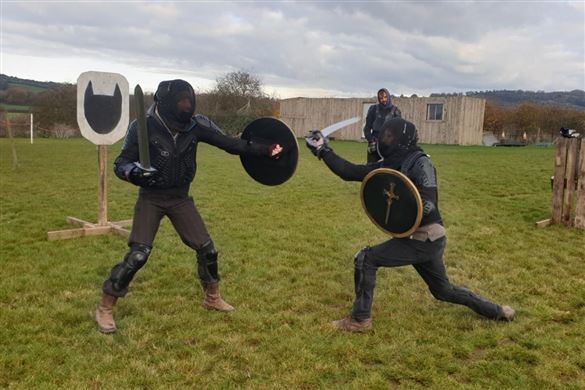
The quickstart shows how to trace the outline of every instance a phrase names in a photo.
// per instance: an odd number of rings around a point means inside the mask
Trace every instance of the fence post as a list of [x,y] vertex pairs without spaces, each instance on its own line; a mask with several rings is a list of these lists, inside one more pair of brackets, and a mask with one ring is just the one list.
[[574,225],[576,228],[585,229],[585,138],[582,138],[580,144],[580,151],[578,160],[577,171],[577,178],[576,201],[575,214]]
[[552,223],[561,223],[565,225],[585,229],[585,139],[558,138],[556,142],[555,163],[552,204],[551,209]]

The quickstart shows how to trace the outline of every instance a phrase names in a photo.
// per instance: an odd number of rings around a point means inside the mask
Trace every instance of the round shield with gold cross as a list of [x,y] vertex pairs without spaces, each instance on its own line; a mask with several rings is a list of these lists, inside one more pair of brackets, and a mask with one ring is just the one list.
[[408,177],[400,172],[389,168],[378,168],[369,173],[362,182],[360,194],[363,208],[370,219],[376,226],[385,232],[397,238],[409,236],[419,227],[422,217],[422,199],[416,187]]

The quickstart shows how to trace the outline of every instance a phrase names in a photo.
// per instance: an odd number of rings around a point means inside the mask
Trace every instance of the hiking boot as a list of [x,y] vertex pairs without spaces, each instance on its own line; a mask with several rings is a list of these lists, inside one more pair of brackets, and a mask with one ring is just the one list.
[[515,311],[512,307],[505,305],[507,306],[501,306],[501,310],[498,319],[504,321],[510,321],[514,320],[515,316]]
[[351,315],[347,315],[347,316],[339,320],[333,321],[332,324],[336,329],[343,330],[353,332],[363,332],[372,329],[372,319],[370,318],[363,320],[358,320],[351,317]]
[[219,290],[219,282],[211,283],[207,283],[203,282],[202,284],[204,291],[205,296],[203,302],[203,307],[209,310],[216,310],[222,312],[230,312],[235,310],[235,308],[223,300],[220,295]]
[[114,296],[103,293],[97,307],[95,314],[95,319],[97,323],[98,329],[101,332],[107,334],[116,332],[117,328],[113,318],[113,309],[116,303],[118,298]]

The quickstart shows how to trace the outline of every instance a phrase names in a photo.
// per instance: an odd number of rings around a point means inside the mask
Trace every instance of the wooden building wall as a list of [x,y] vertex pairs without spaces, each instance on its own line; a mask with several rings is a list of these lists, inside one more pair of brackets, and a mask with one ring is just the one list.
[[[416,125],[419,133],[419,142],[429,144],[482,145],[482,140],[485,100],[463,96],[447,97],[393,98],[393,103],[401,109],[403,117]],[[348,127],[334,134],[334,138],[348,140],[358,140],[362,138],[362,130],[365,123],[365,115],[369,106],[376,103],[375,99],[352,98],[293,98],[280,101],[280,118],[290,126],[298,137],[304,137],[311,129],[321,129],[333,123],[356,116],[362,117],[362,121]],[[443,104],[443,120],[427,120],[427,104]]]

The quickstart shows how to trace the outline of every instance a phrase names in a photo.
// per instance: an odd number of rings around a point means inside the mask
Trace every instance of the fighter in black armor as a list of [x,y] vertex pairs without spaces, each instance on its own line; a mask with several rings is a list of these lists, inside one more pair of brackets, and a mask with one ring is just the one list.
[[366,122],[363,131],[365,137],[368,142],[367,157],[367,162],[369,163],[378,161],[380,158],[376,147],[381,127],[385,121],[396,117],[401,118],[401,112],[399,108],[392,104],[391,97],[387,89],[383,88],[378,91],[377,94],[378,104],[371,105],[368,110],[366,117]]
[[449,302],[465,305],[481,315],[494,320],[512,320],[516,312],[511,307],[497,305],[465,288],[451,284],[447,276],[443,261],[443,254],[446,242],[445,231],[439,210],[436,171],[430,159],[417,144],[417,132],[414,124],[399,118],[393,118],[384,123],[380,130],[377,147],[380,158],[378,162],[364,165],[357,165],[347,161],[333,152],[326,139],[316,136],[307,139],[307,146],[319,159],[323,159],[332,172],[347,181],[362,181],[366,175],[374,169],[385,167],[400,171],[411,179],[417,188],[423,201],[423,216],[419,228],[409,237],[391,239],[375,246],[362,248],[355,256],[354,265],[355,300],[350,314],[332,324],[339,329],[353,331],[363,331],[372,328],[371,310],[377,269],[381,267],[394,267],[406,265],[412,265],[423,279],[436,299]]
[[168,216],[182,241],[196,252],[197,271],[205,296],[203,302],[205,308],[227,312],[235,309],[222,299],[219,293],[218,253],[192,198],[188,195],[190,184],[195,177],[197,144],[203,142],[216,146],[232,154],[246,154],[276,157],[282,150],[282,146],[253,143],[224,135],[206,116],[195,115],[195,94],[190,84],[182,80],[172,80],[160,82],[154,98],[155,102],[148,110],[146,124],[149,142],[149,154],[154,170],[146,170],[136,163],[140,159],[137,136],[137,120],[130,124],[121,152],[114,162],[114,173],[121,179],[140,187],[134,212],[132,229],[128,242],[129,249],[122,261],[114,266],[102,288],[103,293],[96,312],[97,328],[104,333],[116,332],[116,327],[112,313],[117,299],[127,293],[129,284],[138,270],[145,265],[151,253],[154,239],[162,218]]

